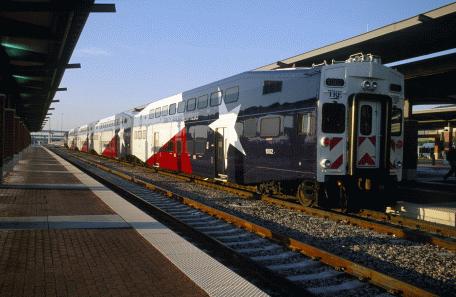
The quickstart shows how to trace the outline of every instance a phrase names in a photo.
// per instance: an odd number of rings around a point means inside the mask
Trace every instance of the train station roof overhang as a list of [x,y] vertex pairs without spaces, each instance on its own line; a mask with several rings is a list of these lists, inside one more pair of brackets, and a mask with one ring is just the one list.
[[456,104],[451,106],[444,106],[425,110],[421,110],[413,111],[413,119],[418,121],[418,125],[419,129],[429,130],[436,129],[442,129],[447,126],[456,127]]
[[116,7],[112,4],[95,4],[93,0],[1,0],[0,5],[0,93],[8,95],[11,105],[30,131],[39,131],[56,92],[65,89],[58,88],[66,68],[79,68],[80,64],[68,64],[70,59],[90,12],[114,12]]
[[[388,64],[456,48],[456,3],[447,5],[418,15],[341,41],[257,68],[256,70],[269,70],[292,67],[309,67],[313,64],[319,64],[326,60],[329,64],[333,60],[341,61],[345,60],[352,54],[361,52],[374,54],[380,56],[384,64]],[[433,104],[456,103],[455,93],[456,94],[454,81],[456,74],[456,54],[451,54],[440,57],[432,58],[422,61],[408,63],[394,67],[405,75],[405,94],[412,104]]]

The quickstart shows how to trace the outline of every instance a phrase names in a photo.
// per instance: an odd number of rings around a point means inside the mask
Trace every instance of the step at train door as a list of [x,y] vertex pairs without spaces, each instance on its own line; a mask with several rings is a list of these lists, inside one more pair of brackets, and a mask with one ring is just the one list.
[[381,114],[382,110],[380,102],[361,99],[358,105],[358,119],[357,136],[356,163],[357,168],[379,168],[381,159],[380,153],[381,139]]
[[216,131],[215,135],[216,141],[216,153],[215,151],[216,157],[216,177],[223,176],[227,175],[226,174],[226,169],[227,159],[225,145],[225,139],[224,132],[225,128],[217,128]]

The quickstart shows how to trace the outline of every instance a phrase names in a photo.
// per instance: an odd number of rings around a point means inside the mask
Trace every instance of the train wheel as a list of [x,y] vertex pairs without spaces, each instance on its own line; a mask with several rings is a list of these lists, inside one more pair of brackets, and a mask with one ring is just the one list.
[[309,207],[313,205],[316,201],[316,197],[317,193],[313,182],[308,182],[304,181],[298,186],[297,193],[297,197],[300,203],[304,206]]

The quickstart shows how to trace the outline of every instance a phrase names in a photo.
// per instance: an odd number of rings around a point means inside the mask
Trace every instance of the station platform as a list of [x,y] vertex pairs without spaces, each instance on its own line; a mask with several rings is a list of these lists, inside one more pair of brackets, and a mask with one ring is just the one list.
[[0,296],[232,296],[267,296],[267,294],[222,264],[69,163],[43,147],[29,147],[0,186]]
[[452,176],[446,180],[442,179],[449,169],[449,165],[439,159],[433,166],[430,161],[423,162],[418,164],[416,174],[416,180],[407,184],[402,190],[401,196],[405,197],[405,201],[400,201],[392,208],[387,211],[392,212],[406,217],[423,220],[445,225],[456,227],[456,177]]

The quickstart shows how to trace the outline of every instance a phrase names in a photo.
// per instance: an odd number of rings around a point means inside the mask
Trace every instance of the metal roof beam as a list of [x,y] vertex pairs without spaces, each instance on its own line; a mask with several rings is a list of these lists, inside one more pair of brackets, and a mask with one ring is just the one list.
[[102,12],[105,13],[115,13],[116,11],[116,9],[115,4],[93,4],[91,11],[91,12],[98,13]]
[[35,25],[30,23],[22,22],[10,19],[4,17],[0,17],[0,35],[4,36],[25,38],[42,39],[50,40],[54,38],[53,37],[49,28],[44,27]]
[[67,88],[65,87],[61,87],[63,88],[57,88],[56,91],[67,91]]
[[49,3],[40,2],[32,1],[24,1],[18,2],[14,1],[2,0],[0,3],[0,10],[7,12],[49,12],[53,13],[58,12],[66,12],[73,11],[78,8],[78,2],[74,1],[53,1]]

